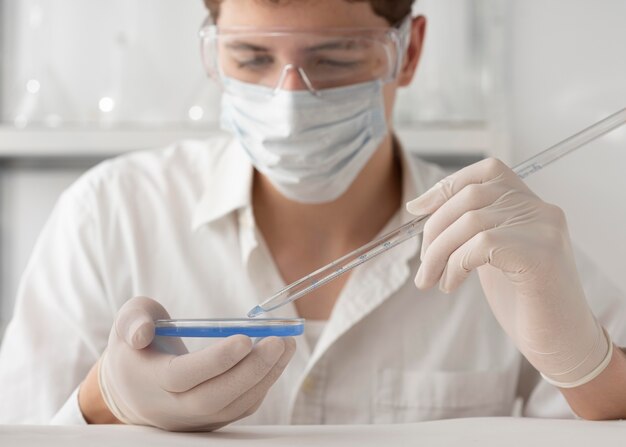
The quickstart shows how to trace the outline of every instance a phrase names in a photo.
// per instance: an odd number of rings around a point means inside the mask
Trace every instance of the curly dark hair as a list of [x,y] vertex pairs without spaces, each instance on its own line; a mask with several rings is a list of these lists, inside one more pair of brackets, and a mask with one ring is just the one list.
[[[350,2],[361,2],[366,1],[370,3],[375,13],[384,18],[392,25],[399,23],[403,19],[411,12],[413,4],[415,0],[344,0]],[[214,19],[218,19],[221,0],[203,0],[206,6]],[[286,0],[266,0],[272,3],[279,3]]]

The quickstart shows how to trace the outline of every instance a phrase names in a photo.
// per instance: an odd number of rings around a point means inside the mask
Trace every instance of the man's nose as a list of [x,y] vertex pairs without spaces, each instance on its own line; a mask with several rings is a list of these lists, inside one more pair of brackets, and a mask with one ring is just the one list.
[[293,65],[286,65],[284,68],[279,79],[276,89],[281,90],[295,91],[308,90],[315,94],[315,92],[305,72],[300,68]]

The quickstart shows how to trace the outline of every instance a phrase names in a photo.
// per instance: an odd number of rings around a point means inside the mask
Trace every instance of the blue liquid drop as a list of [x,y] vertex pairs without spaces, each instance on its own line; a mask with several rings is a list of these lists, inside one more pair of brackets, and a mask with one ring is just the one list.
[[255,307],[247,313],[248,318],[254,318],[264,313],[265,311],[258,305]]

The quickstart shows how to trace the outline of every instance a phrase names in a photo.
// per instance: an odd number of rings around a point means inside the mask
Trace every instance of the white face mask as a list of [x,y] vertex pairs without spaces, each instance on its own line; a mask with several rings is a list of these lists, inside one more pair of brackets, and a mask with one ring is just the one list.
[[387,135],[382,80],[320,91],[322,96],[315,96],[307,90],[301,91],[280,90],[275,93],[269,88],[228,79],[228,88],[222,97],[221,124],[224,129],[233,133],[249,156],[254,166],[287,198],[304,203],[321,203],[333,201],[344,194]]

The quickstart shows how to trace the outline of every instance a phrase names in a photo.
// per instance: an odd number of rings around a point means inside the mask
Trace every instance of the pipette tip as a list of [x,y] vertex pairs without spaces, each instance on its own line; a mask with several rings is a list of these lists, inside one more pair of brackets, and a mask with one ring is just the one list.
[[251,310],[247,313],[248,318],[254,318],[260,315],[265,312],[261,307],[257,305]]

